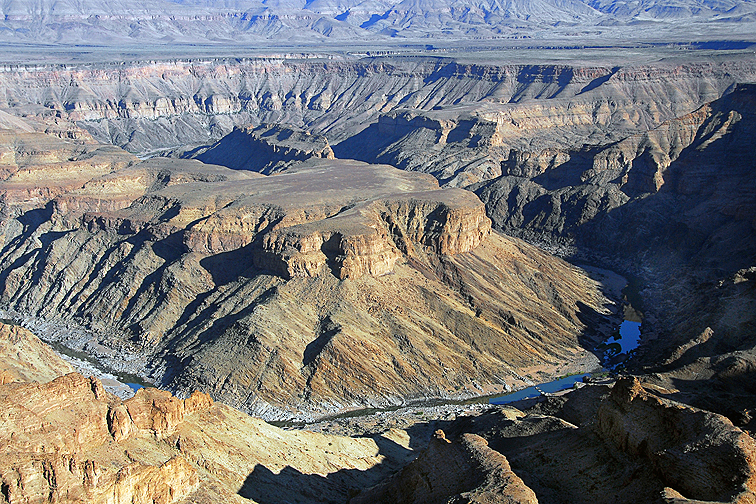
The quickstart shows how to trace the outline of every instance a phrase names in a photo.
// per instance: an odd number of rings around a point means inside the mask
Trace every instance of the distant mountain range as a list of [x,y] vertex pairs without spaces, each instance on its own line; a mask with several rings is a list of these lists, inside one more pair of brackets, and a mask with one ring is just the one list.
[[597,39],[642,40],[665,40],[756,39],[756,0],[480,0],[471,2],[456,0],[407,0],[400,2],[380,0],[9,0],[3,0],[0,24],[0,42],[78,44],[252,43],[264,41],[281,45],[346,40],[361,44],[392,39],[423,41],[558,39],[589,43]]

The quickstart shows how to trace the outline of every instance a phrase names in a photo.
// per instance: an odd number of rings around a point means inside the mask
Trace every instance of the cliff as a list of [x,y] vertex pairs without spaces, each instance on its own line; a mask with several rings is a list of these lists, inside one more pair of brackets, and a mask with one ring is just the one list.
[[[331,479],[311,502],[343,501],[353,489],[373,485],[398,468],[411,450],[397,443],[407,443],[400,433],[386,433],[385,437],[355,439],[305,432],[287,432],[214,402],[207,395],[196,392],[183,401],[156,389],[140,389],[134,398],[124,401],[107,393],[97,379],[70,373],[45,383],[0,383],[0,406],[2,410],[0,472],[0,503],[71,503],[76,502],[138,504],[193,503],[267,501],[277,492],[305,496],[314,481]],[[39,350],[37,358],[45,358],[49,349],[32,334],[14,327],[11,331],[24,335],[25,341]],[[22,376],[32,376],[37,367],[33,361],[29,367],[20,362],[17,367]],[[379,446],[395,443],[400,453],[384,454]],[[265,474],[282,476],[275,482],[265,480]],[[299,478],[285,479],[287,472],[297,473]]]
[[352,161],[315,159],[270,177],[190,160],[155,159],[102,175],[94,171],[90,180],[25,212],[21,201],[4,221],[3,302],[11,309],[28,316],[74,322],[91,333],[59,335],[77,349],[92,352],[118,370],[140,373],[184,396],[198,388],[227,403],[269,418],[300,416],[306,418],[358,407],[393,404],[429,397],[464,397],[522,382],[524,371],[532,367],[551,374],[562,360],[582,360],[583,310],[604,310],[596,285],[574,268],[522,243],[492,233],[482,203],[469,191],[440,188],[433,177]]
[[208,148],[200,148],[182,154],[181,157],[190,157],[211,164],[219,164],[230,168],[254,171],[268,175],[279,172],[310,158],[334,159],[334,155],[327,139],[323,136],[280,125],[261,125],[257,127],[247,126],[238,126],[230,133]]
[[[489,124],[496,124],[501,138],[511,143],[506,150],[492,152],[486,164],[497,165],[511,149],[537,151],[545,136],[551,144],[573,147],[587,137],[592,145],[615,141],[628,131],[643,131],[685,114],[722,95],[733,83],[753,81],[755,73],[753,61],[747,56],[695,60],[676,56],[667,61],[637,62],[630,58],[619,58],[617,64],[525,64],[504,62],[496,53],[491,58],[475,56],[454,58],[426,57],[377,57],[360,60],[309,60],[278,57],[247,59],[194,59],[134,62],[127,64],[6,65],[0,69],[0,89],[6,90],[0,108],[28,120],[66,121],[88,130],[99,142],[115,144],[133,152],[184,149],[191,146],[212,144],[240,125],[283,124],[326,135],[340,158],[338,146],[387,113],[389,119],[404,109],[414,109],[416,114],[430,114],[431,123],[439,113],[454,123],[465,114],[473,114]],[[447,159],[449,172],[465,171],[464,166],[475,158],[462,153],[471,124],[461,121],[454,135],[442,142],[430,130],[418,128],[414,136],[430,134],[417,145],[406,135],[374,136],[375,126],[341,147],[350,157],[361,159],[387,149],[387,144],[403,147],[384,154],[380,161],[398,166],[401,160],[410,157],[409,165],[428,170]]]

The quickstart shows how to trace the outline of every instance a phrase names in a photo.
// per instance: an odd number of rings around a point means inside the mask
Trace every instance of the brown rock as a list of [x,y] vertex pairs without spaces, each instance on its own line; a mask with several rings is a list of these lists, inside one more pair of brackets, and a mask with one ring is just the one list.
[[[185,160],[152,160],[95,177],[77,188],[56,196],[45,210],[0,221],[10,246],[2,250],[3,302],[20,312],[42,317],[92,317],[90,326],[100,337],[87,345],[115,358],[122,348],[142,355],[153,367],[156,381],[167,372],[164,357],[178,364],[171,372],[171,388],[184,395],[200,388],[218,399],[272,419],[298,414],[313,416],[359,407],[394,404],[410,397],[465,397],[495,390],[515,381],[524,367],[542,365],[549,373],[557,359],[576,359],[583,323],[578,311],[601,308],[596,286],[576,269],[518,241],[491,234],[484,207],[472,193],[458,189],[441,189],[431,176],[352,161],[320,159],[269,177]],[[141,405],[133,415],[139,432],[165,436],[181,418],[180,406],[169,403],[154,416],[152,403]],[[134,436],[114,411],[111,426],[119,436]]]
[[628,454],[647,458],[670,487],[677,489],[692,499],[732,502],[752,502],[756,497],[756,442],[747,434],[737,428],[725,417],[660,398],[646,391],[636,378],[624,378],[616,383],[608,400],[604,402],[598,412],[598,430],[603,437]]
[[8,383],[12,381],[33,382],[47,382],[59,376],[73,372],[73,368],[33,334],[20,326],[10,324],[0,323],[0,372],[5,378],[0,378],[0,382]]
[[427,449],[415,460],[390,480],[375,488],[369,490],[350,500],[350,504],[371,503],[413,503],[418,504],[447,502],[533,504],[538,502],[535,494],[511,469],[505,457],[490,448],[484,439],[474,434],[465,434],[457,441],[449,441],[442,430],[436,430]]

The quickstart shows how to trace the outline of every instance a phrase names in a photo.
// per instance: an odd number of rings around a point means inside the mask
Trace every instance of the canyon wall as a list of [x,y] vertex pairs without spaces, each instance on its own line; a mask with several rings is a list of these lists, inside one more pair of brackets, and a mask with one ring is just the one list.
[[[21,314],[66,324],[72,322],[92,333],[69,333],[64,343],[93,354],[117,369],[140,374],[183,396],[198,388],[231,405],[271,418],[308,418],[350,408],[399,404],[415,399],[471,396],[521,383],[531,367],[550,375],[561,362],[577,360],[590,364],[579,344],[587,331],[584,318],[607,312],[595,285],[578,270],[522,242],[493,233],[483,205],[470,191],[440,188],[432,176],[352,161],[315,158],[273,176],[186,160],[160,158],[139,162],[132,158],[125,166],[107,165],[107,174],[92,168],[90,181],[72,183],[44,200],[35,195],[4,202],[2,229],[2,301],[7,308]],[[62,149],[69,143],[39,134],[40,142],[33,148],[42,156],[47,141]],[[38,160],[15,154],[20,164],[8,178],[9,182]],[[28,143],[10,143],[7,151],[33,150]],[[57,174],[61,166],[51,157],[43,168]],[[45,181],[26,181],[35,187]]]
[[[575,137],[593,137],[592,144],[622,138],[623,131],[646,130],[691,111],[720,96],[732,83],[753,80],[756,66],[751,57],[737,56],[699,61],[660,62],[646,65],[629,63],[624,66],[495,64],[478,61],[467,63],[445,58],[419,57],[388,57],[346,61],[302,60],[278,58],[160,61],[124,64],[50,65],[4,65],[0,71],[0,88],[5,89],[0,108],[27,117],[55,117],[75,123],[89,131],[97,140],[138,152],[210,144],[241,124],[281,123],[326,134],[331,144],[339,144],[378,119],[379,114],[401,109],[429,110],[452,107],[446,116],[455,122],[465,110],[464,104],[480,104],[482,120],[501,123],[499,127],[515,149],[521,149],[520,136],[540,143],[542,127],[557,128],[565,132],[550,135],[557,144],[575,145]],[[452,137],[429,151],[427,144],[402,149],[415,157],[442,148],[448,142],[450,150],[468,135],[469,126],[463,122]],[[387,139],[384,126],[380,139],[371,138],[363,150],[370,152]],[[441,131],[434,133],[424,143],[437,143]],[[353,156],[361,154],[348,144],[342,147]],[[387,157],[381,161],[400,166]]]

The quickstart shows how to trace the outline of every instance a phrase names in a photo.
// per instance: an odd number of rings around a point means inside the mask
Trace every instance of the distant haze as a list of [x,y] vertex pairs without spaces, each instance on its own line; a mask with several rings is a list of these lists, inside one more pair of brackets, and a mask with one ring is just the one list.
[[640,0],[627,2],[618,0],[483,0],[472,2],[453,0],[407,0],[399,3],[382,0],[22,0],[4,0],[0,23],[0,43],[21,44],[104,45],[108,46],[140,44],[170,45],[175,44],[204,45],[227,44],[304,45],[334,42],[358,44],[382,44],[409,41],[428,44],[492,40],[505,42],[557,40],[573,44],[597,44],[602,42],[653,41],[756,40],[756,2],[752,0]]

